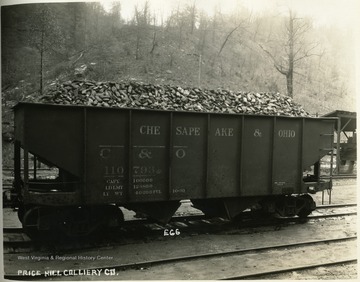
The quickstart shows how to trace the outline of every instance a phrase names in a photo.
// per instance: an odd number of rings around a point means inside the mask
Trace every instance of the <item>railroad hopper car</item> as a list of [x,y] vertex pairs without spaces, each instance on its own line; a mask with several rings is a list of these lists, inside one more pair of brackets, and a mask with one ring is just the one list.
[[[323,180],[320,176],[320,159],[332,151],[335,118],[315,118],[184,112],[26,103],[20,103],[14,107],[15,125],[14,187],[17,194],[18,213],[24,229],[32,236],[46,230],[62,230],[68,235],[87,234],[101,226],[121,224],[123,217],[120,207],[135,211],[161,222],[167,222],[179,207],[181,199],[190,199],[194,207],[203,211],[205,215],[234,218],[250,207],[258,207],[269,212],[276,212],[283,216],[300,216],[305,217],[315,209],[315,204],[309,193],[331,189],[331,179]],[[30,172],[34,160],[56,168],[56,177],[45,179],[37,176],[36,167]]]

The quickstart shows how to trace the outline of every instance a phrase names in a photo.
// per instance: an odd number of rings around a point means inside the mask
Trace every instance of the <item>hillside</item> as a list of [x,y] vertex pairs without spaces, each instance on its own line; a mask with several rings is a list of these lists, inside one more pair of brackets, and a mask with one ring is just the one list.
[[[257,15],[253,16],[244,6],[230,14],[224,14],[218,9],[211,17],[194,4],[175,8],[167,19],[151,12],[149,0],[141,7],[136,7],[133,19],[127,20],[121,19],[121,5],[114,5],[111,11],[105,11],[101,5],[96,3],[76,3],[17,5],[2,7],[2,107],[3,141],[11,143],[12,121],[11,106],[20,101],[32,101],[47,93],[55,84],[75,80],[130,82],[185,87],[197,87],[201,89],[222,89],[235,92],[278,92],[285,96],[289,90],[286,77],[278,67],[288,67],[287,30],[288,16]],[[338,27],[313,26],[310,19],[304,19],[301,25],[308,27],[293,44],[295,48],[292,87],[294,101],[302,106],[308,113],[322,115],[337,109],[355,111],[355,75],[353,33]],[[8,153],[4,145],[4,154]]]

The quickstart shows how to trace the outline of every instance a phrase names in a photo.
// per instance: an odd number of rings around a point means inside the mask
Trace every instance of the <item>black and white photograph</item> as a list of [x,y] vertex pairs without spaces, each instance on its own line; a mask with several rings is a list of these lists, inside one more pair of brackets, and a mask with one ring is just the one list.
[[338,280],[356,281],[358,277],[357,202],[357,99],[360,88],[360,19],[360,0],[107,0],[81,1],[1,0],[1,145],[2,222],[1,281],[22,281],[257,280]]

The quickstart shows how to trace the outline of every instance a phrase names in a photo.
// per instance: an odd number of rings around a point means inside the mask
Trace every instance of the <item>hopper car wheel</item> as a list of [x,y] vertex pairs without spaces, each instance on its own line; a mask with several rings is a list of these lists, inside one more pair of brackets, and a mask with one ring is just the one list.
[[122,226],[124,220],[124,216],[122,210],[117,206],[107,206],[103,207],[99,207],[91,208],[92,207],[74,208],[64,210],[61,216],[61,220],[59,226],[60,231],[64,234],[65,237],[73,238],[80,237],[92,236],[96,237],[102,235],[107,227],[115,227]]
[[18,208],[17,214],[18,216],[19,221],[22,223],[23,223],[23,221],[25,213],[25,209],[24,205],[21,204]]
[[300,198],[304,201],[304,205],[303,206],[300,210],[297,215],[301,218],[306,218],[314,209],[315,211],[316,205],[313,199],[310,195],[306,194],[303,195],[301,195]]
[[41,233],[38,228],[39,218],[40,213],[39,212],[39,207],[33,207],[26,211],[24,214],[22,224],[23,222],[23,227],[26,234],[32,239],[36,239],[40,238]]
[[99,223],[96,217],[96,214],[91,214],[87,208],[70,208],[65,210],[60,213],[61,222],[58,227],[65,237],[79,237],[88,235],[96,231],[96,226],[95,222]]
[[120,207],[120,206],[117,205],[113,207],[116,208],[110,213],[106,217],[105,215],[104,224],[106,220],[107,222],[107,224],[105,224],[106,226],[111,228],[113,227],[117,227],[121,228],[122,227],[125,220],[124,215]]

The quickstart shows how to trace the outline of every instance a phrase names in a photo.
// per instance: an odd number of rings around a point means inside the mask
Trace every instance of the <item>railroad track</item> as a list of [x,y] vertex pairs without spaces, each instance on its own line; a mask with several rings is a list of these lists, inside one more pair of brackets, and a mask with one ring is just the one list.
[[354,259],[346,259],[334,261],[326,263],[320,263],[316,264],[304,265],[292,267],[276,269],[277,270],[264,271],[256,273],[249,274],[239,275],[223,278],[219,278],[218,280],[230,280],[251,279],[266,279],[268,276],[275,275],[283,274],[295,271],[300,271],[309,270],[320,267],[327,267],[348,264],[355,263],[357,262],[357,258],[352,258]]
[[[80,269],[84,272],[103,271],[110,269],[119,272],[134,269],[147,269],[169,264],[186,263],[191,263],[194,261],[203,261],[205,266],[208,259],[212,258],[227,257],[249,254],[257,254],[262,252],[277,251],[290,251],[293,249],[303,247],[312,247],[316,245],[326,245],[330,244],[355,241],[358,238],[355,236],[349,236],[349,237],[315,240],[310,240],[288,244],[278,244],[274,245],[240,249],[227,251],[202,253],[200,254],[164,258],[152,260],[148,260],[116,265],[109,265],[100,267]],[[341,259],[334,261],[330,261],[308,265],[301,265],[289,267],[278,267],[278,268],[265,271],[252,271],[249,273],[226,277],[221,276],[213,280],[227,280],[250,279],[262,276],[282,273],[313,268],[323,266],[327,266],[348,263],[354,263],[358,260],[356,257],[349,259]],[[17,275],[5,275],[5,279],[27,280],[31,280],[31,278]],[[45,274],[36,275],[36,279],[42,279],[49,278]],[[64,270],[59,272],[58,272],[56,276],[69,276]]]
[[355,203],[350,203],[348,204],[337,204],[321,205],[317,206],[316,209],[320,209],[333,208],[351,207],[355,207],[358,205]]
[[[198,235],[208,233],[225,233],[229,234],[254,232],[253,230],[248,232],[247,228],[251,229],[265,227],[270,227],[269,231],[280,229],[291,223],[304,223],[304,220],[297,217],[291,218],[264,218],[266,219],[252,218],[251,212],[244,212],[245,215],[241,221],[231,221],[218,218],[211,219],[198,215],[178,217],[174,217],[167,225],[161,225],[146,219],[141,219],[126,221],[120,229],[109,229],[110,232],[104,232],[107,234],[99,238],[83,238],[81,241],[76,238],[64,241],[32,241],[24,232],[22,228],[4,228],[4,253],[18,253],[29,252],[34,250],[55,251],[80,250],[91,249],[95,247],[101,248],[110,244],[115,246],[144,241],[150,241],[163,239],[165,230],[180,230],[182,236],[187,236]],[[357,215],[356,211],[309,215],[306,221],[311,220],[350,216]],[[325,205],[317,207],[320,210],[345,208],[358,206],[355,203],[342,205]]]
[[357,175],[352,174],[349,174],[345,175],[334,175],[333,174],[332,179],[356,179],[357,177]]

